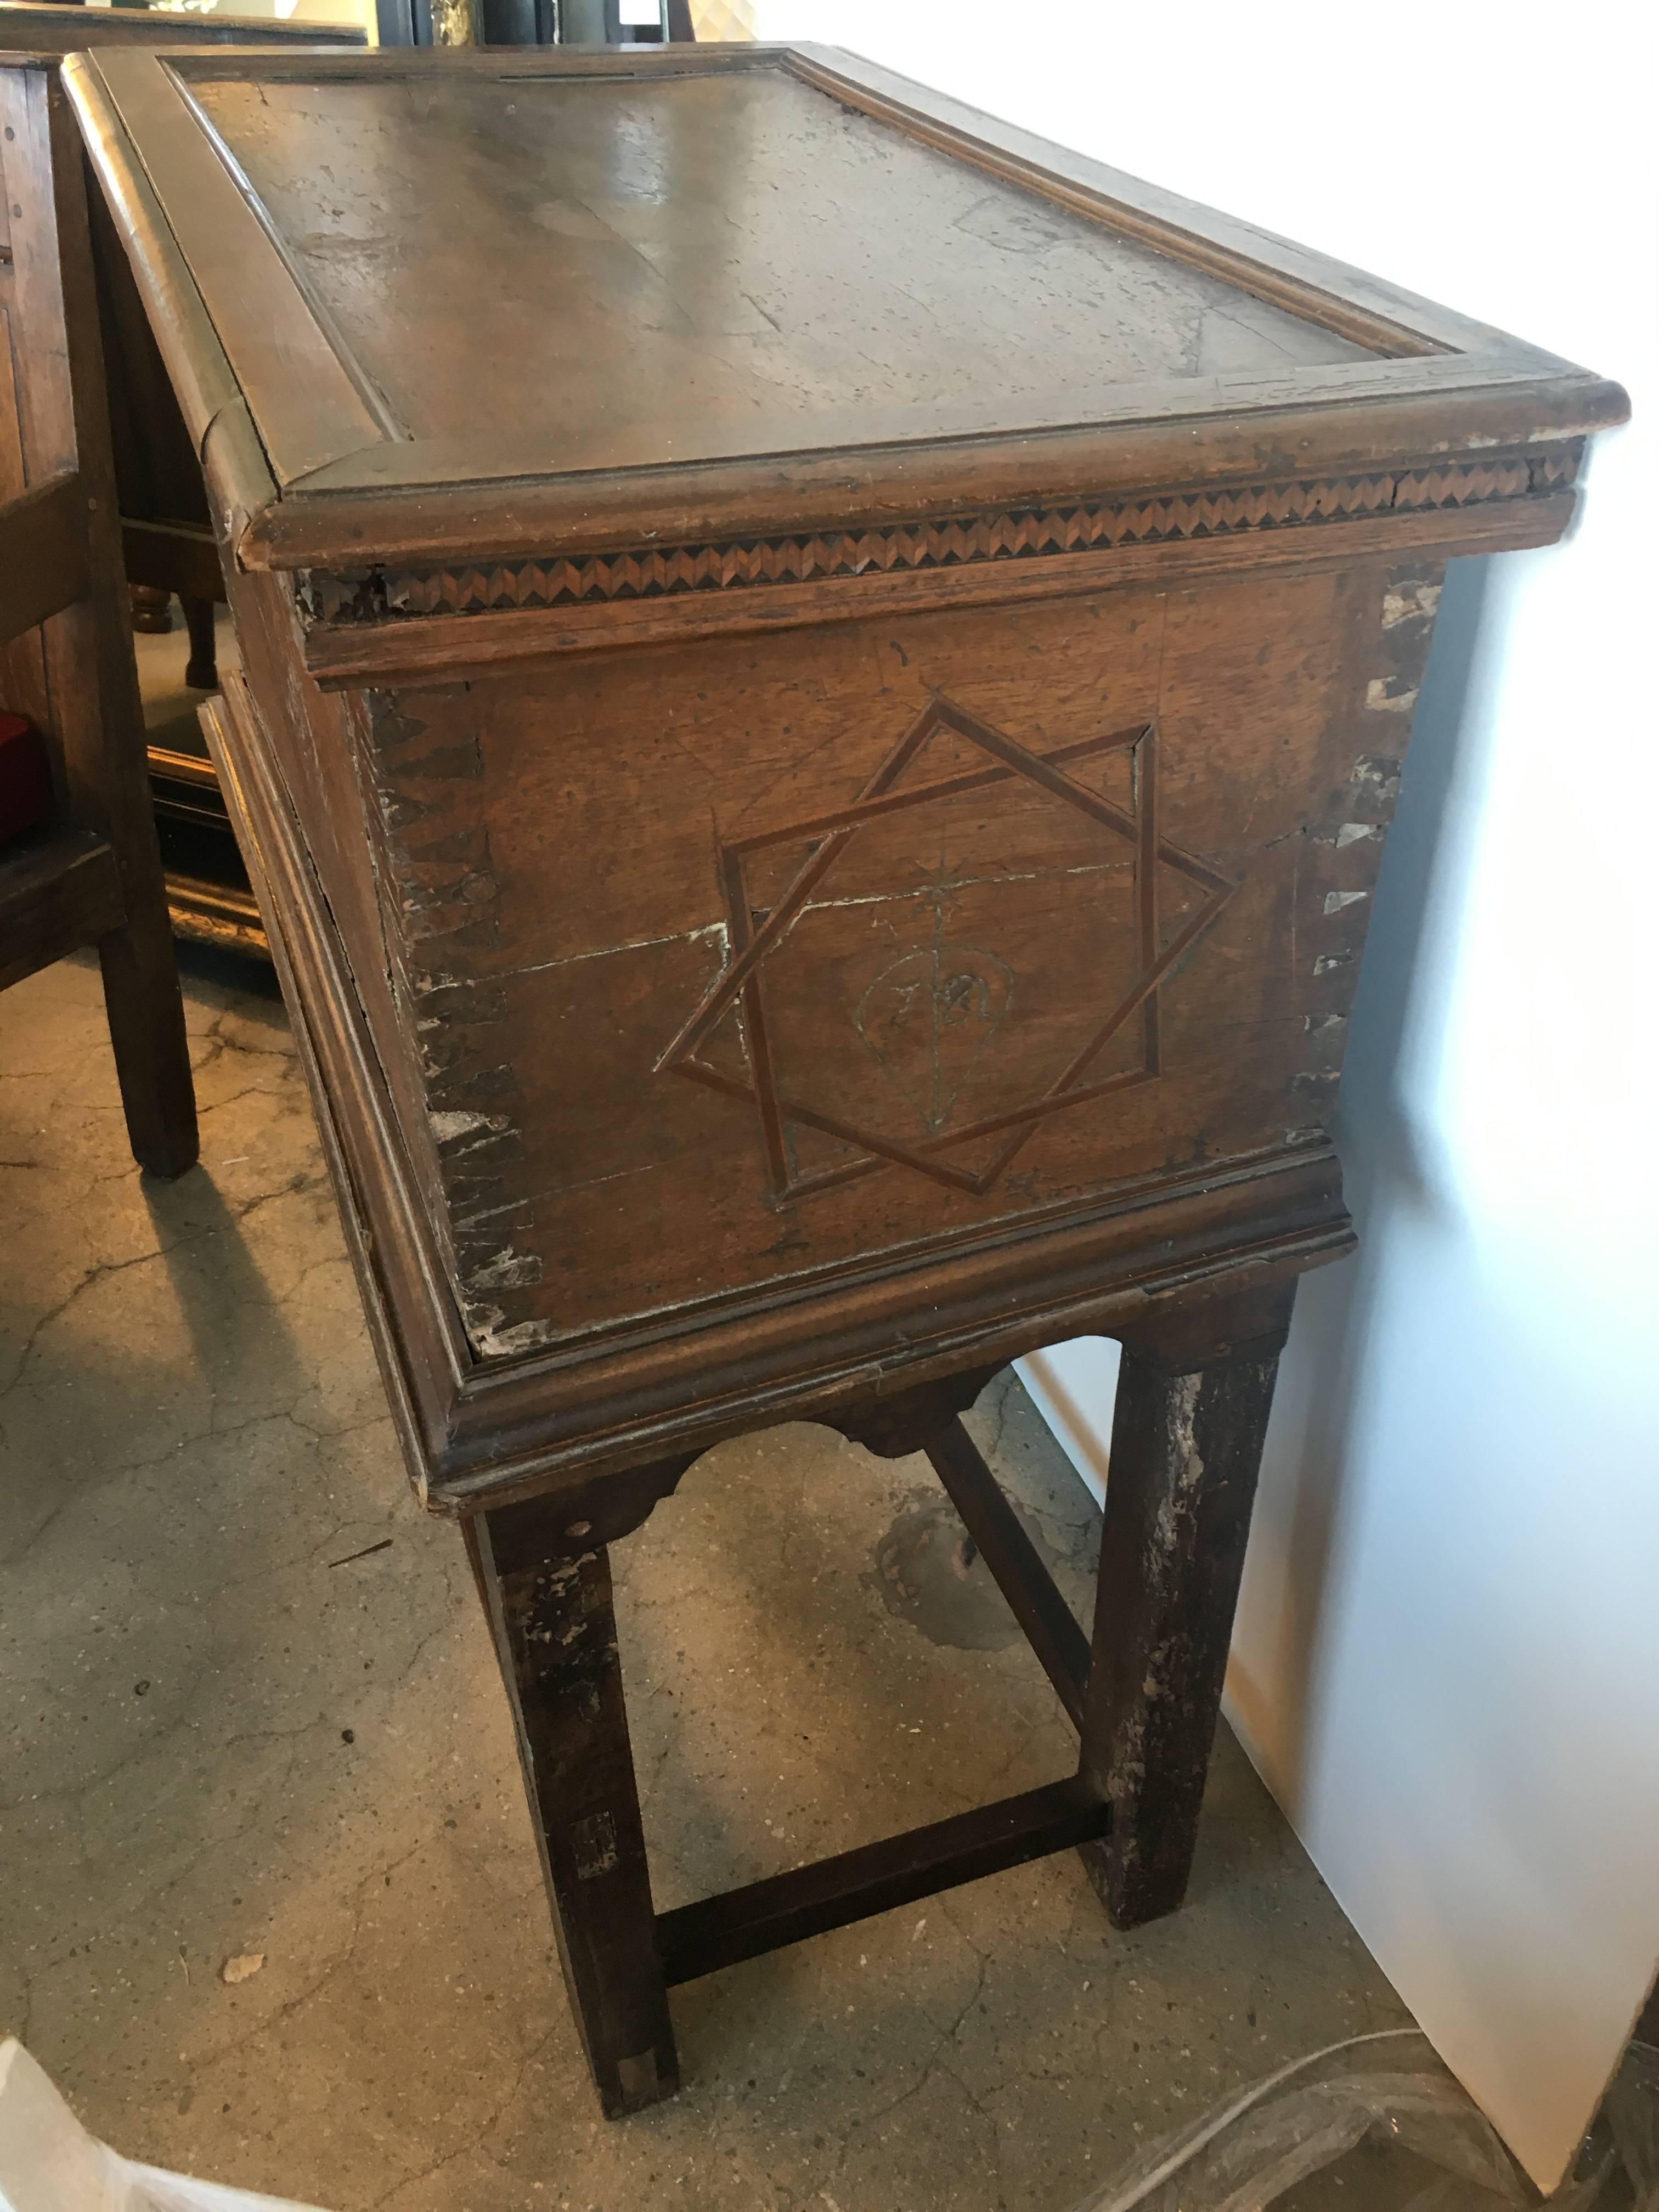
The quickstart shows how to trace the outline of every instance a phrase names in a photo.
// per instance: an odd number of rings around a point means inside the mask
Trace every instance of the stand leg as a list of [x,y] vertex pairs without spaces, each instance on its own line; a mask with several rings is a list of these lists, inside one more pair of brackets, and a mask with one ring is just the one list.
[[195,690],[215,690],[219,687],[215,623],[216,606],[215,601],[186,596],[181,599],[189,639],[189,653],[185,678],[186,685]]
[[506,1683],[569,1999],[607,2118],[650,2106],[678,2089],[678,2063],[660,1960],[618,1657],[607,1547],[584,1521],[565,1526],[568,1511],[541,1500],[479,1513],[468,1526],[469,1548]]
[[1176,1910],[1188,1884],[1279,1351],[1288,1328],[1295,1281],[1238,1297],[1209,1302],[1125,1337],[1110,1449],[1092,1651],[1082,1725],[1081,1771],[1111,1799],[1114,1825],[1107,1838],[1080,1847],[1086,1869],[1115,1926],[1128,1929]]

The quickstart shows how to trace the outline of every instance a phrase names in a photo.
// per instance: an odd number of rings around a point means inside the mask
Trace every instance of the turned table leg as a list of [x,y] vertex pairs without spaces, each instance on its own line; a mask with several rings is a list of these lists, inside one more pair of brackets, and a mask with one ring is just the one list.
[[1126,1929],[1174,1911],[1188,1885],[1279,1351],[1288,1328],[1295,1282],[1192,1307],[1124,1336],[1109,1466],[1092,1652],[1082,1723],[1082,1772],[1109,1796],[1114,1812],[1109,1836],[1081,1847],[1083,1860],[1115,1925]]
[[183,597],[181,600],[189,640],[189,653],[185,678],[188,688],[214,691],[220,687],[216,664],[216,601],[193,597]]
[[569,1999],[606,2118],[621,2117],[674,2094],[678,2065],[661,1961],[657,1951],[648,1870],[618,1657],[607,1546],[590,1525],[542,1500],[480,1512],[467,1523],[468,1546],[507,1687]]
[[171,592],[160,587],[131,583],[128,586],[131,613],[131,628],[137,635],[166,635],[172,629]]

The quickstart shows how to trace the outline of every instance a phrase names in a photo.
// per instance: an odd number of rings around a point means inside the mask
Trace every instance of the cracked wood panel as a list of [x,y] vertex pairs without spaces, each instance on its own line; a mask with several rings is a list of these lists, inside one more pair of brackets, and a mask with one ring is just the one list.
[[[672,464],[1089,420],[1112,385],[1249,375],[1373,360],[1366,348],[843,105],[775,66],[628,80],[337,77],[307,82],[191,72],[193,95],[249,182],[307,297],[416,444],[380,456],[381,470],[423,480]],[[556,410],[524,411],[529,389],[558,391]],[[513,276],[504,287],[500,252],[509,240]],[[420,176],[416,194],[390,181]]]
[[[363,997],[388,1060],[417,1053],[423,1115],[443,1194],[439,1221],[475,1346],[489,1354],[524,1352],[710,1297],[1073,1206],[1116,1188],[1319,1141],[1330,1109],[1369,904],[1437,596],[1437,569],[1374,564],[1352,570],[835,629],[607,658],[544,676],[368,696],[367,754],[384,962]],[[320,868],[353,872],[339,817],[318,826]]]

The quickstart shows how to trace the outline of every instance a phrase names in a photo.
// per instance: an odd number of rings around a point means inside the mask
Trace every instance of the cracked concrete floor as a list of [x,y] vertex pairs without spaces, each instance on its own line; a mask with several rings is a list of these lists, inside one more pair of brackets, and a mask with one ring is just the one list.
[[[617,2126],[599,2122],[559,1982],[504,1705],[455,1531],[421,1516],[407,1494],[282,1009],[247,969],[195,967],[186,983],[203,1115],[204,1167],[172,1188],[142,1182],[125,1150],[94,966],[66,963],[0,996],[0,2029],[16,2029],[95,2130],[131,2156],[352,2212],[619,2212],[636,2207],[1066,2212],[1140,2143],[1295,2055],[1407,2017],[1229,1737],[1218,1747],[1191,1902],[1178,1917],[1127,1937],[1112,1933],[1070,1854],[744,1966],[675,1993],[685,2089],[678,2101]],[[879,1463],[826,1432],[800,1426],[718,1449],[617,1554],[623,1650],[660,1905],[677,1902],[1066,1771],[1070,1732],[921,1462]],[[1092,1507],[1010,1376],[971,1417],[1073,1597],[1086,1597]],[[243,1953],[265,1963],[233,1987],[221,1970]]]

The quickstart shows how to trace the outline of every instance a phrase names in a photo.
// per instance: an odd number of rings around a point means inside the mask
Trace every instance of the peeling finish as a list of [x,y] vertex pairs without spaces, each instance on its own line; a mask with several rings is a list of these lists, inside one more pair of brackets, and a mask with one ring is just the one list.
[[1392,801],[1399,795],[1401,762],[1395,757],[1362,756],[1357,760],[1351,781],[1367,796],[1379,801]]
[[534,1319],[507,1325],[501,1308],[469,1305],[465,1308],[466,1328],[476,1350],[486,1358],[520,1356],[549,1346],[557,1340],[557,1332],[552,1322]]
[[465,1110],[428,1110],[428,1122],[438,1142],[441,1145],[452,1144],[457,1138],[477,1133],[500,1133],[507,1131],[511,1125],[506,1117]]
[[517,1253],[510,1244],[468,1273],[466,1284],[474,1291],[484,1291],[528,1286],[542,1280],[542,1263],[538,1256]]
[[1345,891],[1334,890],[1327,893],[1324,902],[1324,913],[1328,915],[1368,898],[1370,893],[1364,891]]
[[1432,619],[1437,608],[1443,587],[1439,582],[1406,582],[1386,590],[1382,605],[1382,627],[1387,629],[1414,619]]
[[1364,704],[1369,710],[1410,714],[1414,707],[1419,695],[1417,686],[1397,689],[1398,678],[1373,678],[1367,684]]
[[371,780],[388,973],[405,1017],[438,1158],[441,1195],[434,1210],[449,1272],[471,1345],[480,1356],[507,1356],[539,1346],[553,1332],[512,1310],[543,1279],[544,1259],[534,1250],[535,1211],[528,1197],[515,1200],[508,1186],[512,1163],[523,1157],[517,1069],[506,1053],[509,1006],[502,979],[477,971],[499,944],[499,892],[486,814],[484,722],[471,708],[453,717],[425,695],[370,694],[366,765]]

